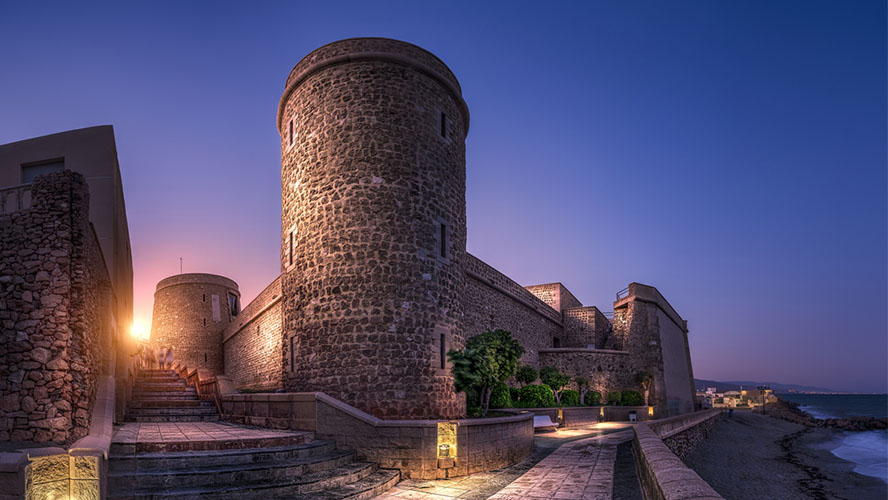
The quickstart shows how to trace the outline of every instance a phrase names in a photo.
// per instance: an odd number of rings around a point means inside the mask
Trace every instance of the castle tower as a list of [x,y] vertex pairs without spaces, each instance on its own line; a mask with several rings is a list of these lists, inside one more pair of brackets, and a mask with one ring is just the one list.
[[284,386],[289,391],[323,391],[376,416],[390,418],[449,418],[465,416],[464,396],[455,392],[445,357],[446,350],[462,347],[460,291],[463,287],[466,233],[465,202],[465,141],[470,117],[455,76],[436,56],[414,45],[390,39],[366,38],[342,40],[323,46],[303,58],[289,74],[276,118],[281,138],[283,318]]
[[174,359],[184,363],[190,368],[206,368],[217,374],[222,374],[224,369],[224,359],[222,345],[222,331],[240,311],[240,295],[237,284],[230,279],[213,274],[190,273],[171,276],[160,281],[155,291],[151,333],[151,341],[154,345],[172,348]]

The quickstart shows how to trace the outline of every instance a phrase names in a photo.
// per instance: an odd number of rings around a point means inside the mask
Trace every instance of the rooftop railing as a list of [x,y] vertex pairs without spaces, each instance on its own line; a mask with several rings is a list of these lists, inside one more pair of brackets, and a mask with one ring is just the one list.
[[10,213],[25,209],[30,208],[31,204],[31,183],[4,188],[0,188],[0,214]]
[[627,287],[621,290],[616,293],[616,300],[619,300],[629,295],[629,288],[627,285]]

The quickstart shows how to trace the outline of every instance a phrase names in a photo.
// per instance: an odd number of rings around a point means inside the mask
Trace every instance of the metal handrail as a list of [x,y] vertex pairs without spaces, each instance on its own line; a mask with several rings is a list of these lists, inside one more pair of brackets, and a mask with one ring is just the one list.
[[606,317],[608,319],[613,319],[614,317],[614,312],[612,311],[608,312],[602,312],[602,315]]
[[[25,200],[25,194],[31,192],[32,183],[0,188],[0,214],[10,213],[31,207],[30,206],[30,196],[26,202]],[[8,208],[10,197],[15,196],[15,201],[14,206]]]
[[621,290],[616,293],[616,300],[619,300],[624,297],[628,296],[629,292],[629,288],[627,285],[627,287]]

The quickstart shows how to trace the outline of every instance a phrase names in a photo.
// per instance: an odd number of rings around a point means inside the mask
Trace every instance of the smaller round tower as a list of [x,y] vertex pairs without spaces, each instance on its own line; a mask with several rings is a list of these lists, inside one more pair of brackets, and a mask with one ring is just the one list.
[[190,273],[176,275],[163,279],[156,285],[151,332],[151,342],[156,346],[173,348],[173,359],[184,363],[190,368],[205,368],[217,374],[224,373],[224,357],[222,345],[222,332],[240,311],[240,295],[237,284],[229,278],[211,274]]

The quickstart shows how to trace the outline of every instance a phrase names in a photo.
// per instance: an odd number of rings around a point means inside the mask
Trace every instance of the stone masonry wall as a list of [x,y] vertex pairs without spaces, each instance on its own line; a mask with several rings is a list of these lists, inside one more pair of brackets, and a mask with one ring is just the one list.
[[555,338],[560,337],[562,333],[560,314],[534,295],[504,275],[474,256],[468,254],[466,287],[463,295],[465,316],[464,321],[466,336],[470,337],[497,328],[510,331],[514,337],[526,349],[521,363],[540,368],[538,351],[553,347]]
[[[572,379],[578,376],[589,377],[591,389],[601,392],[604,399],[609,391],[630,389],[638,390],[635,383],[635,376],[638,369],[637,362],[631,353],[623,351],[613,351],[567,348],[540,350],[540,366],[555,366],[563,373],[569,375]],[[578,389],[573,379],[567,387],[573,389]]]
[[[465,212],[465,142],[469,116],[454,76],[438,58],[419,47],[389,39],[363,38],[333,42],[314,51],[301,60],[290,75],[277,113],[281,141],[282,229],[281,239],[284,389],[291,391],[323,391],[380,418],[455,418],[465,416],[464,398],[455,392],[448,366],[441,364],[441,352],[464,345],[461,328],[466,229]],[[288,362],[291,340],[299,364],[291,371]]]
[[534,285],[523,287],[557,311],[561,312],[566,309],[571,308],[582,307],[582,303],[565,287],[560,283],[553,283],[549,284]]
[[113,306],[110,282],[95,234],[89,222],[89,189],[80,174],[64,171],[38,177],[32,185],[32,204],[30,208],[0,216],[0,441],[34,441],[66,445],[87,434],[96,394],[96,381],[101,372],[102,359],[109,357],[107,342]]
[[604,348],[609,334],[612,329],[610,321],[594,306],[563,309],[562,313],[563,317],[564,333],[562,341],[562,347],[570,347],[587,348],[590,344],[599,349]]
[[238,390],[261,391],[272,392],[282,388],[282,329],[281,306],[281,281],[279,276],[249,304],[223,332],[223,342],[225,375],[231,378]]

